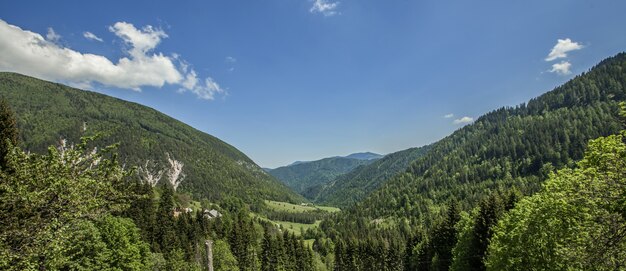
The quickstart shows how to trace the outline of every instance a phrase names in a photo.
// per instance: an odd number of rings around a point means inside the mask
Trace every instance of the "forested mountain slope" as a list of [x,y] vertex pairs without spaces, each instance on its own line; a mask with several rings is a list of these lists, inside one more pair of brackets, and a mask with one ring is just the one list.
[[429,217],[437,217],[441,206],[452,198],[457,198],[465,210],[496,188],[518,187],[523,192],[529,193],[536,191],[549,172],[570,165],[582,158],[587,142],[591,139],[616,133],[622,128],[618,115],[618,102],[623,101],[626,95],[626,53],[622,53],[600,62],[597,66],[549,92],[516,107],[506,107],[495,110],[477,119],[475,123],[464,127],[434,144],[426,154],[414,161],[406,171],[396,176],[348,211],[348,215],[341,218],[347,221],[356,217],[380,218],[387,217],[402,217],[417,219],[416,223],[429,222]]
[[88,91],[81,90],[13,73],[0,73],[0,97],[6,99],[16,114],[21,135],[22,147],[30,151],[45,152],[48,146],[56,144],[62,136],[69,142],[79,142],[79,138],[84,135],[103,134],[95,143],[98,147],[116,143],[120,144],[119,151],[122,161],[128,166],[142,165],[147,160],[156,161],[156,167],[163,167],[167,166],[166,153],[184,163],[183,172],[186,176],[178,190],[192,192],[197,199],[206,198],[215,202],[235,197],[250,202],[268,199],[297,202],[304,199],[290,190],[265,172],[250,159],[234,147],[214,137],[148,107]]
[[309,188],[320,185],[324,185],[331,181],[336,177],[342,174],[349,172],[359,166],[369,164],[376,160],[350,158],[344,157],[331,157],[314,161],[295,163],[291,165],[285,166],[270,170],[269,173],[297,192],[301,193]]
[[348,173],[338,176],[328,185],[317,188],[322,191],[317,193],[316,201],[326,204],[335,206],[344,207],[360,200],[379,187],[388,179],[405,170],[413,161],[422,156],[430,149],[430,145],[413,148],[389,154],[382,158],[368,165],[364,165],[356,168]]

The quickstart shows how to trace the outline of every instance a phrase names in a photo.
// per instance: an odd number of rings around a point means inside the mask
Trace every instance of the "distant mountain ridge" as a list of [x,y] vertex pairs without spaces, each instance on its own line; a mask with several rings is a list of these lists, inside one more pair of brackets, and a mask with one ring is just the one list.
[[[234,197],[249,203],[270,199],[282,201],[300,202],[304,199],[270,176],[244,154],[232,146],[212,136],[148,107],[89,91],[82,90],[14,73],[0,72],[0,97],[6,99],[16,114],[21,136],[21,146],[29,151],[45,152],[48,146],[56,144],[61,136],[71,142],[79,142],[80,136],[98,133],[103,134],[94,144],[101,147],[120,142],[119,153],[121,160],[129,166],[141,165],[148,160],[154,161],[161,166],[167,165],[166,153],[184,163],[183,171],[186,176],[178,191],[190,192],[198,199],[206,198],[218,202]],[[83,132],[85,126],[87,131]]]
[[269,173],[297,192],[302,193],[313,187],[324,185],[333,180],[338,176],[349,172],[355,168],[360,166],[369,164],[379,159],[383,155],[368,152],[356,153],[343,157],[338,156],[326,158],[314,161],[297,161],[289,165],[269,170]]
[[362,160],[367,160],[380,159],[385,156],[382,155],[370,152],[363,152],[359,153],[354,153],[344,157],[349,158],[350,158]]
[[432,145],[412,148],[389,154],[367,165],[360,166],[351,171],[336,177],[333,181],[321,186],[311,187],[309,190],[302,193],[306,197],[317,202],[340,207],[350,206],[349,205],[362,199],[371,192],[379,188],[384,182],[405,170],[414,161],[425,154],[429,151]]
[[[339,156],[327,157],[330,158],[347,158],[361,160],[375,160],[384,157],[384,155],[379,154],[371,152],[360,152],[358,153],[353,153],[346,156]],[[308,161],[295,161],[288,165],[286,166],[292,166],[300,164],[314,162],[322,160],[323,159],[318,159],[320,160]]]

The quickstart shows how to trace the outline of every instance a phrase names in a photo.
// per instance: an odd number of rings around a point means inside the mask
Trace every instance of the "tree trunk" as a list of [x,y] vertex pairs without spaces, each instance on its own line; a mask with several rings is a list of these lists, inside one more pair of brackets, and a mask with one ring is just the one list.
[[205,241],[207,256],[207,263],[208,271],[214,271],[213,266],[213,254],[212,249],[213,241],[211,240],[207,240]]

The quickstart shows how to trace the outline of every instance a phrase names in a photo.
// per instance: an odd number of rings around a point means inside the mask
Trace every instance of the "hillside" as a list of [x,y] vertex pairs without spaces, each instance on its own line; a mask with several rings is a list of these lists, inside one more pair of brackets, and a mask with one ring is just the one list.
[[432,147],[428,144],[427,146],[412,148],[389,154],[382,158],[368,165],[360,166],[345,174],[338,176],[331,182],[327,185],[314,187],[310,188],[307,192],[316,196],[310,198],[328,205],[344,207],[361,200],[371,192],[377,189],[388,179],[405,170],[414,161],[425,154]]
[[364,160],[375,160],[384,157],[383,155],[378,154],[370,152],[363,152],[359,153],[354,153],[344,157],[348,158]]
[[372,163],[375,159],[368,160],[343,157],[332,157],[315,161],[294,163],[290,165],[270,170],[269,173],[297,192],[301,193],[312,187],[326,184],[331,181],[336,177],[340,175],[348,172],[359,166]]
[[57,143],[61,137],[71,142],[78,142],[81,136],[101,133],[102,137],[94,143],[100,147],[115,143],[120,143],[119,151],[121,160],[128,166],[143,164],[147,160],[156,161],[162,168],[166,163],[166,153],[184,163],[183,171],[186,176],[178,191],[190,192],[198,199],[206,198],[212,201],[221,201],[234,197],[250,202],[268,199],[292,202],[299,202],[304,199],[293,192],[270,176],[244,154],[232,146],[214,137],[148,107],[93,92],[81,90],[13,73],[0,73],[0,97],[6,99],[16,113],[21,134],[22,147],[32,152],[45,152],[48,146]]
[[443,204],[453,198],[457,199],[465,210],[496,188],[516,187],[528,194],[537,191],[543,180],[555,169],[572,166],[575,161],[581,159],[588,141],[595,138],[616,133],[623,127],[618,117],[618,102],[626,99],[626,54],[622,53],[601,62],[588,72],[578,76],[553,90],[516,107],[506,107],[495,110],[477,119],[475,123],[466,126],[432,145],[431,150],[411,164],[407,171],[396,176],[348,211],[345,221],[368,214],[369,218],[402,217],[416,219],[418,224],[429,224],[431,219],[438,216]]

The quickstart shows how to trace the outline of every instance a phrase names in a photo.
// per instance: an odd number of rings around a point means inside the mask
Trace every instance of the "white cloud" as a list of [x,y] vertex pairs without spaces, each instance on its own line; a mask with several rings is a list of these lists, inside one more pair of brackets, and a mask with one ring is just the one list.
[[472,117],[464,116],[464,117],[457,119],[456,119],[452,122],[455,124],[462,124],[471,123],[474,119]]
[[83,36],[88,39],[91,40],[102,42],[103,42],[103,40],[94,34],[88,31],[84,32],[83,31]]
[[555,60],[559,58],[563,58],[567,57],[567,52],[573,51],[575,50],[579,50],[583,48],[583,46],[576,42],[572,42],[572,40],[568,38],[566,39],[558,39],[557,43],[552,49],[549,54],[545,59],[545,61],[551,61]]
[[444,118],[450,118],[454,117],[454,114],[451,113],[449,114],[444,115]]
[[571,74],[570,67],[571,69],[571,63],[567,61],[561,61],[560,63],[556,63],[552,65],[552,69],[549,71],[555,73],[562,75],[566,75]]
[[55,32],[53,28],[49,27],[46,35],[46,39],[49,41],[54,42],[58,42],[60,40],[61,36]]
[[130,48],[129,52],[131,56],[142,56],[144,55],[156,47],[160,42],[162,38],[168,38],[167,34],[160,29],[156,29],[149,25],[146,26],[141,30],[134,27],[134,25],[126,22],[118,22],[108,28],[109,30],[122,39]]
[[140,91],[143,86],[162,87],[166,84],[180,86],[185,91],[190,91],[202,99],[212,100],[215,94],[224,92],[212,78],[206,78],[203,82],[197,78],[196,72],[177,56],[169,57],[159,53],[152,53],[161,40],[167,36],[162,30],[147,26],[141,29],[136,29],[131,23],[119,22],[109,28],[128,45],[128,57],[122,57],[115,63],[104,56],[79,52],[56,44],[52,40],[58,40],[59,36],[50,28],[46,40],[39,34],[21,28],[0,20],[0,70],[17,72],[48,80],[65,82],[72,85],[88,86],[95,82],[109,86]]
[[237,59],[231,56],[227,56],[225,59],[225,63],[229,66],[228,69],[229,72],[233,72],[235,70],[234,65],[236,64],[237,60]]
[[339,14],[336,10],[340,2],[329,2],[326,0],[314,0],[313,6],[310,8],[310,12],[313,13],[320,13],[326,16],[331,16]]

